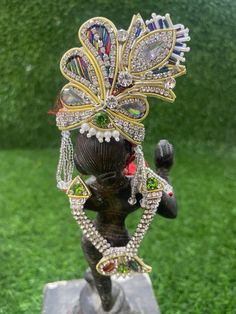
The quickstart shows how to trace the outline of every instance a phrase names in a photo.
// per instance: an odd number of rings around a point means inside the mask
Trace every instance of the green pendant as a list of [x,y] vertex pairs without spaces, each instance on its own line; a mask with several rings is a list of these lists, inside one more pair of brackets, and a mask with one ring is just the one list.
[[102,128],[106,128],[108,126],[109,122],[109,118],[107,113],[103,111],[99,111],[101,112],[96,113],[93,120],[94,120],[94,122],[98,127]]
[[158,180],[154,177],[150,177],[152,178],[148,178],[146,182],[146,185],[148,190],[153,190],[158,188]]
[[74,191],[75,195],[79,196],[83,194],[83,188],[82,184],[79,184],[74,187]]
[[129,269],[127,265],[123,263],[122,263],[120,264],[119,264],[117,269],[119,273],[125,274],[129,272]]

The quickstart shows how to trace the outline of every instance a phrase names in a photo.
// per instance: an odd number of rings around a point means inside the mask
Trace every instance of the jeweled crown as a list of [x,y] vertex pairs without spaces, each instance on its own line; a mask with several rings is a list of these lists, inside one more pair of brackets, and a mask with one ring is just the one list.
[[184,55],[189,49],[185,43],[191,39],[188,35],[189,30],[181,24],[173,24],[169,14],[162,16],[153,13],[151,19],[144,22],[140,14],[134,15],[128,30],[117,30],[114,24],[106,18],[98,17],[90,19],[82,25],[79,31],[79,38],[82,44],[82,48],[73,48],[66,52],[61,60],[60,66],[62,74],[71,82],[62,88],[60,95],[61,108],[57,113],[57,126],[61,131],[71,130],[79,128],[81,133],[86,132],[88,137],[96,136],[99,142],[108,141],[113,137],[118,141],[120,135],[124,136],[127,140],[135,144],[139,144],[144,140],[145,132],[142,122],[148,114],[149,107],[147,95],[171,102],[173,102],[176,96],[172,90],[175,86],[175,78],[186,73],[186,68],[180,63],[185,61]]

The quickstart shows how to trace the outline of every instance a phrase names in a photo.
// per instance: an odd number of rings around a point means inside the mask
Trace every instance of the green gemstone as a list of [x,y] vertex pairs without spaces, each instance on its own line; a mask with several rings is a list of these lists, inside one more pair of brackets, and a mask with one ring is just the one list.
[[94,121],[97,126],[103,128],[107,127],[109,123],[109,118],[107,113],[103,111],[101,111],[97,113],[94,117]]
[[131,116],[139,118],[141,114],[140,110],[134,108],[130,108],[127,110],[131,115]]
[[128,263],[129,268],[134,271],[137,272],[139,271],[139,266],[137,262],[133,260],[130,260]]
[[148,178],[146,182],[147,189],[149,190],[153,190],[157,188],[158,186],[158,180],[154,177],[150,177],[152,178]]
[[124,274],[129,272],[129,269],[127,265],[123,263],[119,264],[117,269],[119,273],[123,273]]
[[79,196],[83,194],[83,188],[82,184],[79,184],[75,186],[74,191],[75,195]]

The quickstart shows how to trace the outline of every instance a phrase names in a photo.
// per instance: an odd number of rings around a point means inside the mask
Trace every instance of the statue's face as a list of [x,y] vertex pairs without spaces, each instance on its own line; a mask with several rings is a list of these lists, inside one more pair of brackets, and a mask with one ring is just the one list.
[[84,174],[97,176],[105,173],[114,171],[119,173],[122,172],[126,165],[127,161],[130,156],[132,152],[132,145],[122,137],[118,143],[113,139],[109,142],[99,143],[96,137],[92,137],[88,138],[85,134],[78,133],[76,141],[75,151],[74,155],[75,163],[77,169],[80,173]]

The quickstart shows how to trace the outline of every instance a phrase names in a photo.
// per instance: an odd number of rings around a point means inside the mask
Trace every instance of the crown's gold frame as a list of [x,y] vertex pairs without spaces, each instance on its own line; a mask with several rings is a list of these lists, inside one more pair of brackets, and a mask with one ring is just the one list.
[[[83,47],[77,48],[73,48],[67,51],[63,56],[60,63],[60,69],[64,77],[70,81],[70,83],[66,84],[63,88],[70,86],[79,88],[89,96],[93,103],[79,106],[69,106],[62,102],[64,107],[59,111],[77,112],[79,111],[94,110],[94,115],[98,109],[102,110],[102,105],[100,108],[99,104],[105,101],[106,97],[112,95],[119,69],[127,70],[123,65],[121,58],[126,48],[127,41],[123,44],[118,42],[117,37],[117,30],[115,25],[109,20],[103,17],[95,17],[82,24],[78,32],[78,37]],[[84,123],[88,123],[92,127],[103,132],[117,130],[126,138],[131,142],[135,144],[140,144],[142,141],[136,141],[121,129],[114,123],[112,118],[116,117],[144,129],[143,124],[139,123],[145,119],[149,112],[149,104],[146,95],[170,102],[174,102],[176,96],[173,91],[164,87],[164,83],[169,77],[158,78],[157,80],[143,80],[142,75],[156,68],[157,68],[157,64],[145,71],[139,72],[132,72],[131,69],[132,55],[135,49],[140,42],[155,34],[162,32],[172,32],[172,45],[168,54],[158,66],[159,68],[166,63],[173,51],[175,45],[176,35],[176,29],[159,29],[146,34],[145,24],[140,14],[138,14],[133,16],[131,23],[128,30],[128,38],[132,30],[133,25],[137,19],[140,19],[142,32],[144,35],[136,39],[131,50],[128,52],[128,69],[133,77],[134,85],[126,90],[124,94],[120,93],[117,97],[119,102],[124,99],[141,98],[145,101],[146,107],[146,111],[143,117],[136,119],[131,118],[121,113],[117,113],[107,108],[106,109],[113,128],[101,128],[97,127],[92,123],[93,115],[84,120],[65,127],[60,127],[59,130],[72,130],[77,128]],[[87,28],[87,24],[97,20],[109,25],[113,30],[116,42],[116,48],[115,71],[111,88],[107,89],[104,83],[103,75],[93,54],[86,45],[82,37],[82,33]],[[98,91],[100,94],[96,95],[86,86],[66,74],[63,70],[63,59],[70,53],[72,53],[76,50],[81,50],[86,56],[93,68],[96,75],[99,87]],[[161,95],[147,92],[139,93],[137,89],[146,85],[149,86],[158,87],[169,92],[171,97]],[[174,78],[186,74],[186,66],[178,65],[178,73],[170,76]],[[176,68],[176,66],[168,65],[166,66],[170,69]]]
[[[128,68],[129,72],[134,75],[141,75],[151,70],[156,68],[157,66],[160,67],[165,63],[166,63],[173,51],[175,44],[176,37],[176,33],[175,29],[157,29],[159,30],[152,31],[152,32],[145,35],[135,41],[134,45],[129,55],[129,59]],[[147,70],[138,72],[132,72],[131,69],[132,55],[135,50],[136,46],[141,42],[146,40],[145,39],[156,34],[162,33],[165,32],[172,32],[172,45],[170,50],[168,54],[159,64],[152,67]]]
[[117,29],[115,25],[109,20],[103,17],[96,17],[89,20],[82,24],[78,32],[78,36],[81,43],[86,53],[88,54],[93,65],[96,69],[99,74],[99,81],[101,85],[101,92],[102,90],[101,98],[104,100],[107,95],[106,94],[106,89],[103,83],[103,75],[97,65],[96,59],[95,58],[91,52],[85,44],[81,36],[82,33],[84,28],[86,28],[86,25],[91,22],[97,20],[103,21],[105,23],[109,24],[113,29],[115,35],[116,43],[116,55],[115,72],[113,78],[113,82],[110,90],[109,91],[109,95],[112,95],[114,88],[118,71],[119,59],[119,55],[117,35]]
[[[68,54],[77,50],[79,50],[83,51],[83,49],[82,47],[78,48],[75,47],[68,50],[63,56],[60,62],[60,70],[63,76],[71,82],[72,82],[82,89],[83,90],[87,92],[91,97],[95,99],[95,103],[99,101],[99,98],[93,93],[91,91],[88,87],[79,82],[66,74],[63,70],[63,60]],[[98,70],[97,71],[97,66],[95,66],[92,62],[92,61],[89,56],[88,59],[93,67],[97,78],[98,80],[99,86],[101,89],[102,83],[100,82],[101,78],[101,77]]]

